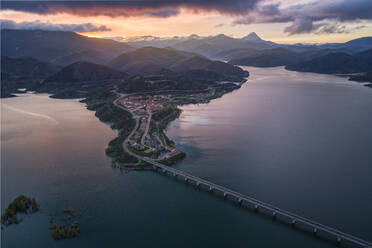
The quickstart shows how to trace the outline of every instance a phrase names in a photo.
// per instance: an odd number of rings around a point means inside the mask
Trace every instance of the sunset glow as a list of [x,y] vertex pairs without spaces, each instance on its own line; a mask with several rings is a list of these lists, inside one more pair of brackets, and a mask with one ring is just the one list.
[[[305,23],[297,18],[300,14],[293,10],[297,4],[309,4],[310,1],[258,1],[251,1],[253,5],[244,5],[246,10],[229,9],[225,10],[221,8],[219,1],[214,8],[207,4],[203,5],[193,4],[167,5],[156,4],[143,6],[142,2],[138,1],[129,5],[126,1],[123,7],[111,6],[107,5],[94,7],[82,4],[78,6],[50,5],[46,11],[40,12],[34,9],[20,8],[6,5],[2,7],[1,16],[1,21],[12,21],[19,25],[24,23],[41,22],[47,25],[58,24],[90,24],[101,27],[94,30],[75,31],[81,34],[92,37],[121,37],[125,40],[132,37],[149,35],[159,37],[186,36],[193,34],[204,36],[216,35],[222,33],[234,37],[242,37],[251,32],[257,32],[263,39],[281,43],[311,43],[342,42],[363,36],[370,36],[372,32],[371,16],[348,17],[352,14],[346,13],[344,18],[341,8],[340,13],[329,13],[329,7],[325,4],[332,1],[318,1],[319,8],[328,12],[323,16],[316,14],[308,24],[306,19],[306,25],[304,30],[298,30],[297,23]],[[361,5],[369,1],[357,0],[354,5]],[[341,7],[343,1],[337,0]],[[310,10],[304,8],[303,12]],[[280,16],[276,12],[280,10]],[[293,28],[297,28],[294,32]]]

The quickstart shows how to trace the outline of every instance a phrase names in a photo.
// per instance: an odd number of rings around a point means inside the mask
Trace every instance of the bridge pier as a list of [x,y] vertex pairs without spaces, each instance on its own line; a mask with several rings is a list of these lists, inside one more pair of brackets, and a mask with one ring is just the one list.
[[241,207],[249,209],[272,218],[273,220],[282,222],[287,224],[298,230],[302,230],[314,235],[318,238],[326,239],[343,247],[354,248],[372,248],[371,243],[357,238],[320,224],[280,209],[259,201],[248,196],[245,196],[239,193],[194,176],[178,170],[167,167],[157,163],[156,163],[151,167],[156,171],[166,175],[172,176],[176,179],[184,180],[185,182],[204,190],[218,195],[240,205]]
[[275,221],[276,218],[276,214],[277,215],[275,211],[272,213],[272,217]]
[[294,228],[296,225],[296,220],[294,218],[291,223],[291,224]]

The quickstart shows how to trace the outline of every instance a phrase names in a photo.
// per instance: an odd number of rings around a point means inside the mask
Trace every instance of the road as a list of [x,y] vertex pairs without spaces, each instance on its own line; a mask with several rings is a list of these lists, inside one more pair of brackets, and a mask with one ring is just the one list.
[[[127,95],[119,93],[116,94],[121,95],[117,99],[113,101],[113,103],[115,106],[128,112],[132,115],[136,123],[134,128],[130,134],[127,137],[123,143],[123,147],[124,151],[133,156],[138,158],[137,155],[137,154],[131,152],[127,147],[127,145],[130,139],[136,132],[139,126],[139,119],[133,112],[128,109],[124,108],[120,103],[118,103],[120,99],[127,96]],[[135,155],[137,156],[134,156]]]
[[141,139],[141,145],[144,145],[145,139],[148,133],[150,125],[152,114],[150,110],[148,109],[147,108],[147,112],[149,116],[148,117],[146,127],[143,135]]

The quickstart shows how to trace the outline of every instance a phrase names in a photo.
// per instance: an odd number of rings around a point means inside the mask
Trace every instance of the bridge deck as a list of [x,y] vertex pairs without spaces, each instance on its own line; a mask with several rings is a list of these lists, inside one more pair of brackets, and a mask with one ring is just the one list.
[[[154,169],[160,169],[165,172],[169,173],[175,177],[179,176],[183,177],[185,181],[193,181],[196,186],[202,186],[206,187],[211,191],[218,191],[222,192],[224,197],[232,196],[236,198],[238,203],[242,204],[242,206],[250,206],[257,211],[272,215],[272,217],[283,220],[284,217],[287,223],[291,224],[296,227],[300,226],[305,230],[311,232],[316,235],[338,243],[339,244],[345,247],[372,248],[372,243],[330,227],[311,220],[263,202],[227,188],[213,183],[180,170],[159,163],[149,158],[143,157],[130,151],[127,147],[128,140],[133,136],[138,127],[139,123],[138,118],[135,118],[136,124],[130,135],[126,139],[123,144],[124,151],[131,155],[149,163],[153,166]],[[120,97],[113,102],[115,106],[116,106],[127,111],[133,115],[131,111],[126,109],[117,102],[120,98],[126,96],[120,93]]]
[[242,204],[248,203],[254,206],[254,209],[258,211],[261,209],[268,211],[270,211],[273,217],[281,216],[283,217],[287,217],[292,225],[297,225],[300,223],[307,225],[307,227],[311,227],[312,232],[316,234],[322,231],[327,234],[332,235],[328,239],[332,238],[338,243],[343,243],[344,246],[349,247],[359,247],[370,248],[372,247],[372,243],[330,227],[311,220],[263,202],[248,196],[240,193],[219,185],[213,183],[180,170],[173,168],[154,161],[150,159],[143,159],[147,162],[151,163],[154,169],[160,169],[164,172],[168,172],[173,176],[179,176],[183,177],[185,181],[193,181],[195,185],[199,186],[203,185],[209,188],[210,191],[218,190],[218,191],[222,192],[225,197],[230,196],[236,197],[238,202]]

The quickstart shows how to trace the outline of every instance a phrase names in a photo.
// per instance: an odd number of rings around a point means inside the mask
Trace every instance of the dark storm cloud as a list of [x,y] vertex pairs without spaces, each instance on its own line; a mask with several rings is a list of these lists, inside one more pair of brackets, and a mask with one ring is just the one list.
[[55,24],[42,22],[38,21],[30,22],[23,22],[17,23],[13,21],[9,20],[0,20],[1,29],[16,29],[39,30],[44,30],[63,31],[84,32],[97,32],[110,31],[111,29],[103,25],[95,25],[91,23],[75,24]]
[[327,24],[323,25],[314,33],[319,34],[325,34],[344,33],[351,33],[364,28],[366,27],[365,25],[361,25],[354,27],[349,27],[349,29],[346,25],[334,24]]
[[145,15],[149,16],[158,17],[166,18],[172,16],[178,15],[179,14],[179,10],[173,9],[166,9],[162,10],[156,10],[151,12],[151,11],[146,12]]
[[295,19],[291,25],[285,28],[284,32],[291,34],[295,34],[308,33],[316,30],[320,27],[319,25],[315,25],[311,19],[301,18],[299,19]]
[[349,33],[352,31],[348,29],[347,28],[345,25],[333,24],[327,24],[329,25],[324,25],[319,28],[316,32],[317,34],[321,34],[325,33],[329,34],[338,33]]
[[134,0],[129,1],[2,1],[2,9],[22,11],[40,14],[45,14],[68,13],[76,15],[88,16],[103,15],[114,17],[119,16],[144,16],[167,17],[179,14],[179,8],[187,8],[196,12],[203,12],[216,11],[222,13],[233,15],[242,15],[253,9],[260,0],[174,0],[150,0],[146,1]]
[[288,8],[280,8],[280,4],[259,5],[245,17],[240,18],[233,23],[236,24],[269,23],[281,23],[292,22],[292,24],[283,30],[291,35],[301,33],[318,32],[321,27],[326,30],[324,33],[331,33],[333,29],[337,34],[343,31],[347,32],[347,28],[342,28],[337,24],[338,29],[325,23],[321,24],[315,22],[332,20],[339,23],[346,22],[353,22],[363,20],[372,20],[372,0],[318,0],[306,4],[299,4],[287,7]]
[[[343,29],[333,27],[325,28],[330,23],[335,23],[337,24],[362,20],[372,20],[372,0],[314,0],[313,2],[302,4],[297,4],[287,7],[282,8],[279,3],[275,3],[265,4],[266,0],[149,0],[145,1],[135,0],[129,1],[2,1],[2,9],[15,10],[41,14],[45,14],[67,13],[82,16],[92,16],[103,15],[112,17],[123,16],[148,16],[156,18],[165,18],[178,15],[181,8],[185,8],[197,13],[215,11],[225,15],[229,15],[238,17],[232,24],[273,23],[291,23],[284,31],[291,35],[300,33],[319,32],[321,27],[326,30],[325,33],[335,31],[341,33]],[[318,23],[323,21],[323,25]]]

